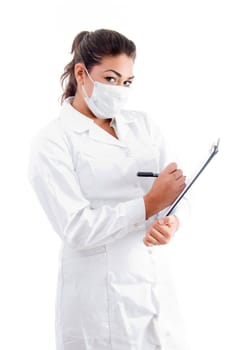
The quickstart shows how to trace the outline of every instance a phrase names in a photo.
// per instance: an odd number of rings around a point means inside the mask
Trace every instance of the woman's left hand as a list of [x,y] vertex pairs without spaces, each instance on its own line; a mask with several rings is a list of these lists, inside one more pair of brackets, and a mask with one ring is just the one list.
[[178,218],[174,215],[170,215],[156,220],[152,223],[148,229],[144,238],[143,241],[146,246],[151,246],[165,244],[169,243],[170,240],[179,227],[179,222]]

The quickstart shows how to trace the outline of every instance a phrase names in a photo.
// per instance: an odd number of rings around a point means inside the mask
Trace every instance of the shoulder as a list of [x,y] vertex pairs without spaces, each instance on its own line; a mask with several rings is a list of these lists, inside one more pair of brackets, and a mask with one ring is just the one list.
[[45,144],[58,144],[62,146],[67,142],[69,131],[75,126],[74,121],[79,113],[71,106],[70,101],[71,98],[67,98],[63,103],[60,110],[59,115],[55,118],[51,120],[45,125],[40,128],[31,138],[31,145],[37,145],[41,147]]
[[66,150],[67,148],[67,143],[66,132],[65,134],[64,129],[62,126],[60,118],[57,118],[52,120],[48,123],[40,128],[31,138],[29,148],[30,146],[30,152],[33,153],[50,154],[48,153],[56,152],[61,149]]

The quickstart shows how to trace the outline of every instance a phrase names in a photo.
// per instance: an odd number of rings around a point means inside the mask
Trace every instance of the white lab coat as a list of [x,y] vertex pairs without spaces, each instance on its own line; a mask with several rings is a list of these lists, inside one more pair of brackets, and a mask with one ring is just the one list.
[[[51,224],[62,240],[60,255],[56,307],[56,334],[57,350],[187,350],[171,281],[166,272],[163,256],[164,249],[161,245],[149,248],[142,243],[146,230],[153,218],[145,221],[145,210],[143,196],[150,188],[154,179],[150,178],[140,178],[136,176],[137,171],[150,171],[159,172],[173,159],[169,159],[163,139],[157,128],[152,128],[148,119],[144,113],[133,111],[123,111],[112,123],[118,136],[117,140],[71,106],[69,97],[63,104],[59,118],[53,120],[33,137],[30,148],[29,179]],[[178,216],[182,214],[183,210],[180,205]]]

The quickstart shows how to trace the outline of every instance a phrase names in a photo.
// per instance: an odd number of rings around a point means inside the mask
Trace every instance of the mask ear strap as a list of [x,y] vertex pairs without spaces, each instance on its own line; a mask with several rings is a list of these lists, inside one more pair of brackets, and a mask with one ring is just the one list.
[[84,85],[81,85],[81,88],[84,94],[85,98],[88,98],[88,96],[85,89]]
[[[88,77],[92,82],[94,85],[94,81],[91,77],[86,67],[84,65],[84,69],[87,74]],[[81,87],[84,94],[85,98],[89,98],[88,97],[86,90],[84,86],[84,85],[83,83]]]
[[86,67],[84,65],[84,68],[86,72],[88,77],[92,82],[94,85],[94,81],[90,75]]

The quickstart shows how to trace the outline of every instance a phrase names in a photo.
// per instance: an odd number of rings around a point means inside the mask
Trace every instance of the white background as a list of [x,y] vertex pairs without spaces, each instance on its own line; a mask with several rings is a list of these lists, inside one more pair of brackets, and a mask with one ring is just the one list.
[[191,350],[232,350],[233,279],[232,236],[232,140],[230,124],[233,113],[232,103],[233,83],[233,54],[232,50],[233,28],[231,1],[200,0],[144,1],[117,0],[79,1],[66,0],[29,2],[23,1],[9,2],[0,9],[1,61],[0,69],[1,85],[1,149],[1,193],[0,296],[0,348],[5,350],[12,349],[36,350],[55,349],[54,330],[54,308],[58,258],[59,238],[52,230],[27,180],[28,145],[31,138],[39,129],[57,116],[60,108],[58,99],[61,94],[59,79],[64,67],[70,59],[69,53],[74,36],[80,31],[107,28],[118,30],[136,42],[138,50],[138,56],[135,68],[136,79],[132,103],[134,107],[149,111],[151,115],[160,125],[182,162],[184,170],[187,174],[194,169],[217,137],[221,136],[220,151],[192,190],[192,216],[171,244],[173,271],[181,308],[185,321]]

